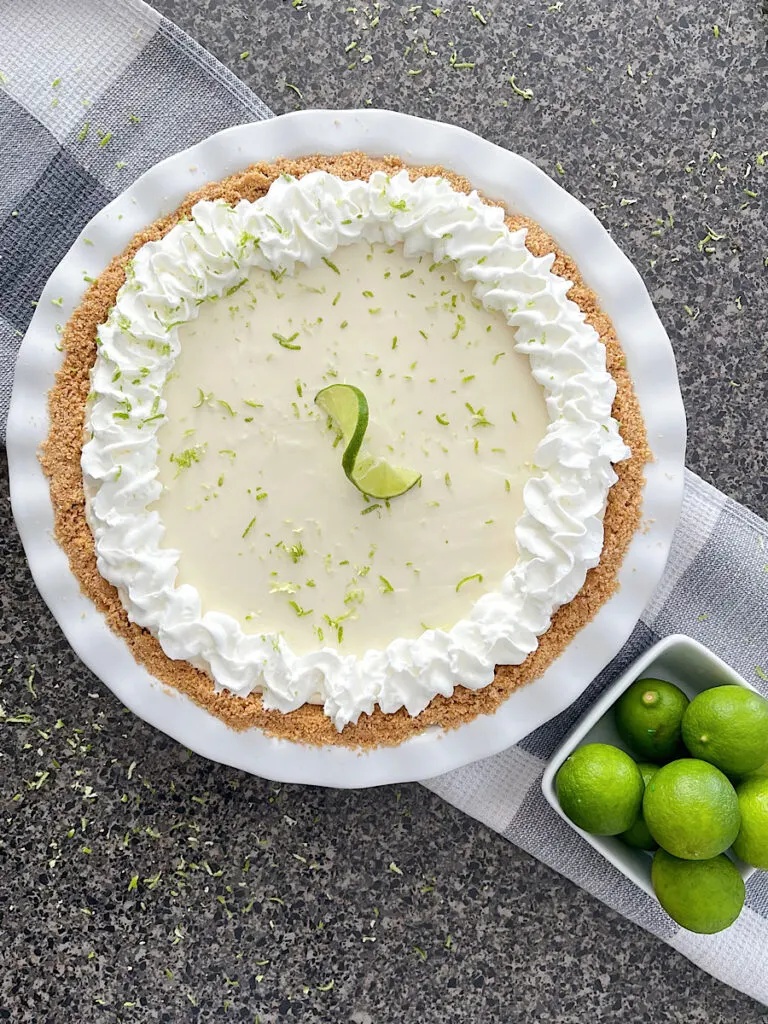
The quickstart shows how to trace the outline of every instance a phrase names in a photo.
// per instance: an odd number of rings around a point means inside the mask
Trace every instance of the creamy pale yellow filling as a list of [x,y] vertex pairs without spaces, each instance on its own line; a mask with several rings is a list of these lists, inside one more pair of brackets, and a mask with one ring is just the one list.
[[[165,546],[180,550],[178,582],[196,586],[206,611],[229,612],[248,633],[281,633],[298,654],[326,645],[354,655],[465,618],[480,594],[496,588],[517,557],[513,525],[523,510],[522,488],[534,472],[533,453],[548,424],[543,394],[531,375],[527,359],[513,352],[513,333],[500,314],[484,310],[450,265],[405,257],[401,247],[354,245],[338,249],[329,261],[277,278],[259,269],[232,295],[201,305],[198,319],[179,328],[181,351],[165,389],[168,421],[159,429],[161,497],[155,505],[165,526]],[[313,400],[319,390],[332,383],[352,383],[364,391],[371,410],[367,445],[373,453],[422,472],[422,485],[388,503],[368,501],[344,476],[335,432]]]

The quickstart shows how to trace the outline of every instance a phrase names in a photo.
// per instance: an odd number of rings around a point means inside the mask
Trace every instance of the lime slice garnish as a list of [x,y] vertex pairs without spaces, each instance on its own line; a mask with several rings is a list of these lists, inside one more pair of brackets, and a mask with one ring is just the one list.
[[369,420],[369,408],[365,394],[357,387],[347,384],[333,384],[321,390],[315,397],[315,403],[328,414],[340,432],[345,446],[342,458],[342,467],[347,477],[357,489],[370,497],[387,500],[404,494],[421,480],[421,474],[406,467],[395,466],[384,459],[376,458],[363,446]]

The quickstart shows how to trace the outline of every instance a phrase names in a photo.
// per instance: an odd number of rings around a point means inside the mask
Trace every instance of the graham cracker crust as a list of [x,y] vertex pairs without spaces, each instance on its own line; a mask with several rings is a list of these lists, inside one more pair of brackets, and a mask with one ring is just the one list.
[[[49,481],[55,520],[55,534],[82,589],[106,619],[111,629],[126,641],[134,657],[162,684],[182,692],[237,731],[256,727],[273,736],[310,745],[341,745],[353,748],[394,745],[430,727],[455,728],[482,714],[493,714],[513,691],[540,676],[618,588],[616,577],[631,540],[640,523],[644,464],[651,459],[642,415],[613,325],[583,281],[576,265],[538,225],[515,214],[506,218],[508,228],[528,227],[527,246],[537,256],[555,252],[553,272],[574,282],[568,296],[579,305],[606,347],[607,367],[618,385],[613,411],[632,456],[616,466],[619,479],[609,493],[605,515],[605,542],[599,565],[590,571],[578,597],[557,612],[537,648],[520,666],[497,666],[493,683],[478,692],[457,686],[451,699],[437,695],[423,713],[412,719],[404,709],[390,715],[376,709],[339,733],[319,706],[306,705],[288,714],[265,710],[257,693],[244,698],[214,691],[210,677],[186,662],[169,660],[151,633],[129,621],[117,591],[97,571],[93,537],[85,518],[85,502],[80,462],[90,370],[96,357],[96,327],[106,319],[125,278],[125,265],[145,242],[161,238],[202,199],[223,199],[230,203],[261,198],[281,172],[299,176],[321,169],[345,179],[367,178],[377,169],[393,174],[405,168],[412,178],[442,175],[458,191],[471,192],[470,182],[439,166],[407,167],[398,157],[374,158],[358,151],[335,156],[316,155],[251,165],[245,171],[191,193],[174,213],[159,219],[138,234],[91,285],[63,331],[64,360],[49,395],[50,431],[39,458]],[[504,205],[484,198],[489,205]]]

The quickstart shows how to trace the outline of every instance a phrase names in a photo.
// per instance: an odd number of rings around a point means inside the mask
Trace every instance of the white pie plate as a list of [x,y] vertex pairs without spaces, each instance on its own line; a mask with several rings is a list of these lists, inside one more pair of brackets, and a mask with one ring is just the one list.
[[[431,777],[506,748],[566,708],[622,647],[662,575],[680,510],[684,476],[685,418],[672,348],[638,273],[592,214],[533,164],[460,128],[384,110],[310,110],[231,128],[157,164],[92,219],[49,279],[22,344],[17,366],[8,426],[8,451],[13,511],[35,582],[76,653],[122,702],[143,719],[204,756],[277,781],[344,787],[362,787]],[[36,453],[48,430],[46,398],[61,360],[55,324],[65,322],[84,295],[84,273],[93,278],[147,224],[176,207],[190,190],[238,171],[255,161],[315,153],[339,153],[354,148],[378,155],[397,154],[409,163],[440,164],[468,177],[479,190],[539,222],[574,259],[615,324],[642,408],[655,461],[648,466],[643,511],[646,527],[635,535],[620,574],[620,589],[541,678],[512,695],[493,716],[482,716],[455,730],[430,730],[394,748],[380,748],[361,753],[341,747],[316,748],[267,737],[257,729],[236,733],[183,696],[161,685],[139,664],[82,592],[53,536],[53,508]]]

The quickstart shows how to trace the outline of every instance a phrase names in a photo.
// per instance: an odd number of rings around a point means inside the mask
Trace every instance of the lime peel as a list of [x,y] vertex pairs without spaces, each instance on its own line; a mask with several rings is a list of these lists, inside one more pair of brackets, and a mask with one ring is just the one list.
[[332,384],[317,393],[314,400],[317,405],[326,412],[340,432],[345,446],[342,456],[342,467],[348,479],[360,492],[369,497],[386,500],[392,499],[407,492],[421,481],[423,475],[406,467],[394,466],[386,460],[376,458],[363,446],[369,420],[369,408],[365,394],[356,386],[348,384]]

